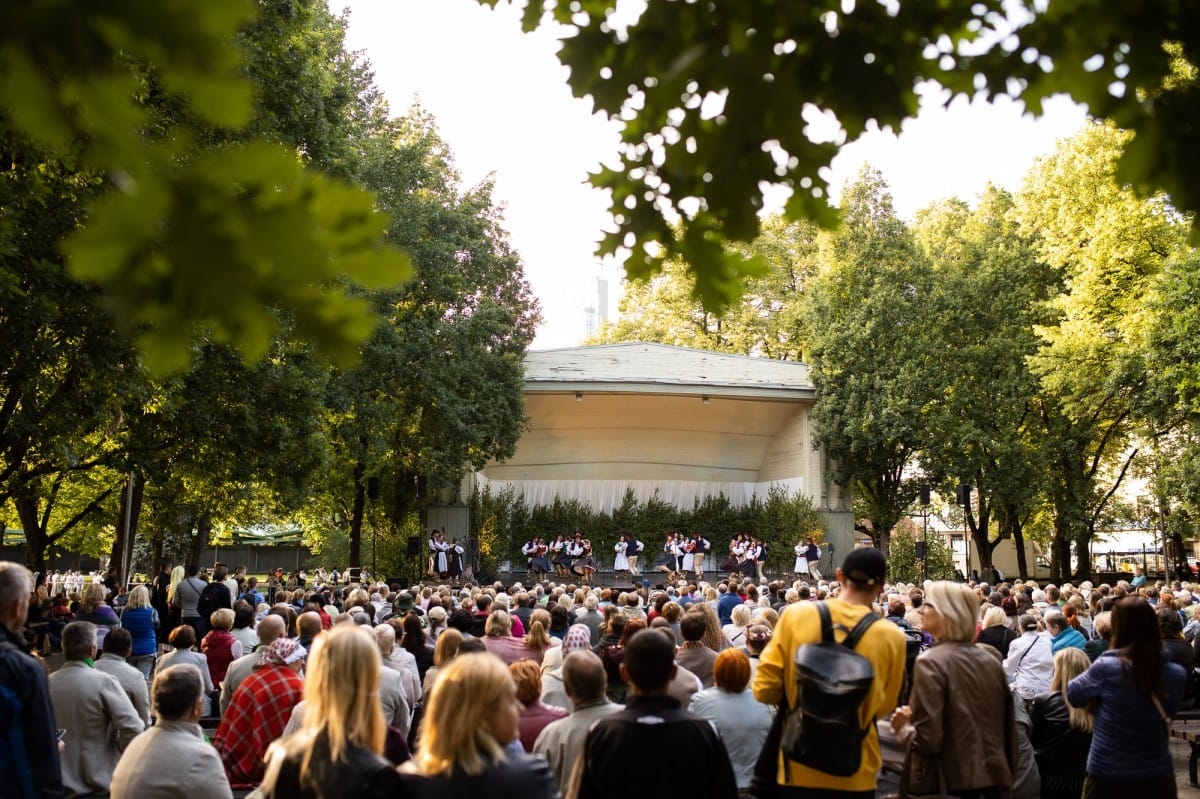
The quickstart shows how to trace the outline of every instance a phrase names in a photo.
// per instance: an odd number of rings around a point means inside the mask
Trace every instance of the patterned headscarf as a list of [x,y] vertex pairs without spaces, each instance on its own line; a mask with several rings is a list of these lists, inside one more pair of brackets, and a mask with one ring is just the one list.
[[572,625],[564,637],[562,644],[562,653],[564,657],[573,651],[590,650],[591,646],[591,636],[590,629],[585,625],[580,623]]
[[307,653],[304,647],[294,640],[287,638],[280,638],[272,642],[269,647],[260,652],[259,666],[272,665],[289,665],[304,658]]

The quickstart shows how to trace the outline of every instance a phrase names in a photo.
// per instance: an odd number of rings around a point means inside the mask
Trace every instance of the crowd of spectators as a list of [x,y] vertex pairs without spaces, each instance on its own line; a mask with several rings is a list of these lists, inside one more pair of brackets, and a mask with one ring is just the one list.
[[[38,650],[52,632],[28,628],[28,603],[42,600],[23,567],[3,562],[0,566],[0,642],[0,680],[23,689],[49,729],[29,732],[30,772],[41,797],[110,793],[116,797],[260,795],[265,797],[418,796],[604,797],[687,783],[689,796],[732,797],[747,793],[777,706],[755,699],[756,674],[792,606],[841,597],[848,587],[834,579],[761,584],[749,577],[624,590],[557,583],[399,586],[313,582],[268,605],[254,580],[219,567],[206,581],[195,567],[131,591],[118,614],[101,582],[84,588],[76,617],[53,630],[52,645],[63,649],[64,665],[42,682],[11,650]],[[1194,702],[1199,602],[1190,585],[1037,585],[1014,580],[997,585],[942,582],[880,585],[862,600],[911,642],[904,691],[886,729],[907,749],[907,790],[970,797],[1071,797],[1136,786],[1148,796],[1174,796],[1174,773],[1165,734],[1174,713]],[[698,755],[686,772],[637,768],[627,754],[653,743],[636,721],[650,713]],[[216,583],[222,606],[201,618],[207,586]],[[57,747],[51,741],[55,726],[66,731]]]

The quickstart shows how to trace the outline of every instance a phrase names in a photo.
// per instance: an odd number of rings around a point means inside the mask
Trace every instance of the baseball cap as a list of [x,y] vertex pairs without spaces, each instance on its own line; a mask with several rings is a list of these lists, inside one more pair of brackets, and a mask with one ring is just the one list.
[[871,547],[859,547],[850,551],[843,560],[841,569],[846,580],[858,587],[882,586],[886,578],[887,564],[885,558],[878,549]]

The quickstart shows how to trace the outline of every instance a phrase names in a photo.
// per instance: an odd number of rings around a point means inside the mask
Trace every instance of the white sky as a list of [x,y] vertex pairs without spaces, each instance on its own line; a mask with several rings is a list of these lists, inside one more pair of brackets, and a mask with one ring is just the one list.
[[[533,348],[572,346],[584,338],[584,306],[595,304],[597,276],[608,278],[614,299],[622,271],[612,264],[602,265],[594,254],[595,243],[608,221],[606,196],[584,183],[601,161],[615,162],[617,129],[592,112],[590,101],[574,99],[566,83],[567,71],[555,57],[557,43],[548,33],[522,34],[517,13],[506,4],[493,11],[466,0],[330,0],[336,10],[342,2],[351,10],[348,48],[363,51],[376,71],[376,80],[397,115],[404,112],[415,99],[434,115],[466,185],[474,185],[492,173],[512,243],[522,256],[529,281],[542,304],[543,322]],[[1015,190],[1035,158],[1051,151],[1057,141],[1074,133],[1085,121],[1083,108],[1064,101],[1048,104],[1046,116],[1035,122],[1011,103],[968,103],[961,99],[948,110],[926,106],[898,137],[877,131],[844,148],[834,162],[831,184],[835,191],[858,173],[864,162],[880,170],[891,186],[897,211],[905,218],[934,200],[954,196],[973,202],[989,182]]]

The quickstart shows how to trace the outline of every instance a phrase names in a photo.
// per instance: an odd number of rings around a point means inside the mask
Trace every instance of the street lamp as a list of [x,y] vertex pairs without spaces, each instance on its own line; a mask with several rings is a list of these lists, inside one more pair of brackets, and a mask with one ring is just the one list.
[[923,528],[922,537],[922,582],[924,583],[928,578],[928,557],[929,553],[928,542],[928,520],[930,500],[930,487],[928,483],[920,485],[920,500],[922,507]]

